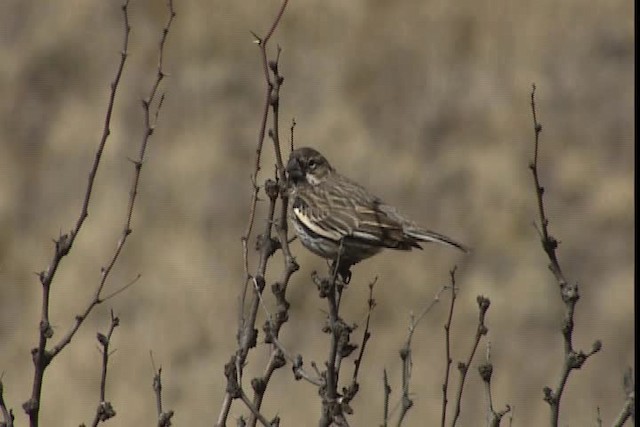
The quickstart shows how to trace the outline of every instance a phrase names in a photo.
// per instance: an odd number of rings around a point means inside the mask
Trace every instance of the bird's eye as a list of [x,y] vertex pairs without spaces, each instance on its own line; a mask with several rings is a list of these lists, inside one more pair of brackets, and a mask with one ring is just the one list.
[[308,167],[313,170],[314,169],[316,168],[317,164],[316,160],[314,159],[310,159],[308,163]]

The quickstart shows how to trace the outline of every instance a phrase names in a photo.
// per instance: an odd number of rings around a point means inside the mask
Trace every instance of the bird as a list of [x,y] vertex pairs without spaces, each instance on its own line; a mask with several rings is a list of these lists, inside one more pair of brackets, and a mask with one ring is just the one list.
[[290,218],[297,237],[306,249],[332,262],[332,268],[348,283],[351,276],[350,268],[361,261],[377,254],[384,249],[407,251],[414,249],[422,249],[420,243],[434,242],[452,247],[464,252],[470,252],[468,247],[442,234],[426,229],[399,213],[395,207],[386,203],[359,184],[340,174],[320,152],[310,147],[302,147],[292,150],[286,166],[288,186],[288,194],[291,202]]

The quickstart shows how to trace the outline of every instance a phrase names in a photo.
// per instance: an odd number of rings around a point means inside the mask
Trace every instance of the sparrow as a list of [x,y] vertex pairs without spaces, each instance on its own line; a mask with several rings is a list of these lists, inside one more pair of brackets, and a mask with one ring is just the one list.
[[384,202],[378,197],[373,195],[362,186],[338,173],[321,153],[311,147],[300,147],[291,152],[286,168],[290,198],[292,202],[290,217],[295,233],[305,248],[318,255],[333,262],[332,268],[340,274],[347,284],[350,277],[350,268],[359,262],[375,255],[385,248],[406,251],[414,249],[422,249],[420,243],[434,242],[446,245],[465,252],[470,251],[466,246],[446,236],[422,227],[399,213],[395,207]]

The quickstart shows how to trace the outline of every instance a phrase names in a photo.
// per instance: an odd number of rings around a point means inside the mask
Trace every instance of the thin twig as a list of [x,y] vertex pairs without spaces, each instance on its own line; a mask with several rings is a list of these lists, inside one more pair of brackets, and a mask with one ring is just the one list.
[[[256,154],[253,173],[251,177],[253,190],[251,197],[249,217],[245,231],[241,239],[243,246],[243,257],[245,264],[245,291],[250,276],[248,265],[248,242],[252,234],[258,197],[259,188],[256,184],[257,176],[261,169],[261,158],[264,139],[266,131],[269,110],[271,103],[271,92],[273,85],[269,74],[266,48],[270,39],[278,25],[286,7],[288,0],[284,0],[266,36],[261,38],[254,34],[256,43],[260,46],[262,57],[262,62],[265,73],[265,78],[267,82],[267,92],[260,126],[258,134],[258,139],[256,149]],[[242,304],[241,311],[245,307]]]
[[48,268],[38,274],[42,287],[42,306],[39,330],[38,347],[32,350],[32,355],[34,366],[34,376],[31,397],[23,404],[23,408],[29,417],[31,427],[37,427],[39,423],[40,400],[42,391],[44,372],[54,356],[46,348],[48,340],[54,335],[49,319],[50,292],[52,283],[61,261],[70,251],[88,215],[89,204],[92,194],[95,180],[107,139],[111,132],[110,128],[113,109],[115,105],[117,91],[128,54],[129,36],[131,28],[129,24],[128,9],[129,0],[125,0],[121,7],[123,17],[124,29],[123,46],[120,56],[120,61],[113,79],[105,116],[103,130],[89,174],[88,181],[80,213],[74,228],[67,234],[61,234],[55,241],[55,251]]
[[[411,316],[411,321],[409,327],[409,331],[407,339],[405,343],[405,348],[409,347],[411,346],[412,338],[418,325],[421,321],[433,308],[440,300],[441,295],[447,288],[447,286],[442,286],[427,306],[426,305],[417,317]],[[455,271],[456,267],[452,270]]]
[[562,300],[565,306],[565,310],[562,331],[564,342],[564,357],[562,370],[555,391],[548,387],[543,388],[544,400],[550,405],[550,420],[552,426],[558,426],[561,399],[570,373],[575,369],[580,369],[586,360],[601,349],[602,345],[600,340],[596,340],[592,345],[592,350],[587,353],[580,351],[575,351],[573,345],[574,317],[575,307],[580,297],[578,283],[569,283],[564,276],[556,253],[559,243],[555,237],[549,233],[549,220],[545,213],[543,197],[545,189],[541,185],[538,171],[539,149],[539,138],[542,131],[542,125],[538,122],[535,101],[535,83],[532,87],[530,101],[534,130],[534,146],[533,161],[528,165],[533,175],[540,225],[539,232],[543,249],[549,260],[549,268],[553,274],[558,284]]
[[290,151],[293,151],[294,149],[294,130],[297,123],[296,122],[294,117],[292,120],[292,122],[290,128]]
[[[268,261],[278,249],[282,249],[285,256],[285,267],[280,281],[272,287],[278,301],[278,311],[273,319],[268,314],[267,335],[277,339],[280,327],[287,319],[288,303],[285,298],[286,289],[290,276],[299,268],[290,253],[288,246],[286,215],[288,200],[283,189],[286,178],[279,147],[278,132],[278,120],[279,90],[284,80],[278,73],[278,58],[274,61],[268,61],[267,46],[280,21],[289,0],[284,0],[266,35],[262,38],[254,34],[255,40],[260,49],[266,84],[266,93],[262,117],[258,133],[255,161],[251,179],[252,187],[248,220],[244,233],[241,238],[244,267],[244,278],[239,297],[237,342],[238,346],[235,353],[225,367],[225,375],[227,379],[226,393],[221,406],[216,423],[217,427],[224,427],[234,400],[238,398],[248,401],[255,410],[251,412],[248,425],[253,427],[260,418],[258,417],[264,392],[274,370],[284,365],[284,353],[274,345],[270,359],[262,378],[253,379],[254,393],[253,402],[249,401],[242,388],[242,375],[249,351],[256,346],[258,332],[255,326],[258,312],[260,306],[266,307],[262,298]],[[270,109],[273,109],[273,126],[269,131],[269,135],[273,142],[278,166],[277,177],[278,183],[268,179],[264,188],[269,198],[269,208],[264,224],[264,231],[258,237],[258,249],[260,256],[255,275],[249,274],[248,245],[254,229],[259,190],[257,183],[258,176],[261,169],[261,158]],[[254,284],[248,313],[244,310],[250,281]],[[281,216],[277,225],[274,220],[277,199],[281,197]],[[271,236],[274,225],[278,236],[277,240]],[[272,80],[269,70],[275,75]]]
[[298,354],[295,358],[291,359],[288,356],[287,358],[293,365],[292,369],[294,373],[294,377],[297,379],[304,379],[308,382],[320,388],[326,386],[326,383],[319,373],[317,371],[317,366],[313,366],[316,372],[316,376],[311,376],[307,371],[302,368],[303,365],[302,356]]
[[453,313],[457,296],[458,289],[456,286],[455,276],[456,268],[455,266],[450,272],[450,276],[451,284],[450,283],[451,296],[449,310],[447,320],[444,326],[445,334],[445,375],[442,387],[443,398],[441,412],[441,427],[445,427],[446,417],[446,413],[448,402],[448,389],[450,374],[450,370],[452,362],[450,339],[450,333],[453,317]]
[[13,427],[14,417],[12,409],[8,409],[3,395],[4,390],[4,386],[2,380],[3,374],[0,374],[0,413],[2,413],[3,421],[0,425],[2,424],[6,427]]
[[106,388],[107,370],[110,353],[111,338],[115,328],[119,326],[119,318],[114,315],[113,310],[110,311],[111,319],[109,330],[106,335],[98,332],[97,337],[98,341],[102,347],[102,364],[99,402],[93,422],[91,426],[96,427],[100,422],[104,422],[114,417],[116,413],[112,406],[111,402],[106,400]]
[[[110,129],[111,118],[118,86],[127,56],[130,28],[128,14],[128,0],[122,6],[124,25],[124,45],[119,66],[112,84],[102,136],[96,152],[95,159],[89,174],[89,180],[80,215],[74,229],[68,234],[64,234],[55,241],[55,253],[49,268],[39,274],[43,289],[42,316],[40,324],[38,347],[32,351],[35,371],[31,398],[23,404],[24,411],[29,415],[31,427],[37,427],[39,423],[40,400],[44,371],[54,357],[68,345],[94,307],[105,301],[102,293],[108,277],[118,258],[131,231],[131,223],[146,146],[155,126],[164,96],[162,94],[154,112],[154,122],[151,122],[149,109],[156,96],[161,81],[165,75],[162,68],[162,59],[165,42],[175,14],[171,0],[167,1],[171,16],[163,30],[159,50],[159,59],[157,77],[153,84],[149,98],[143,102],[145,129],[138,158],[134,163],[134,175],[129,193],[130,194],[124,226],[115,250],[106,267],[101,268],[101,277],[91,300],[82,314],[76,316],[75,321],[69,330],[50,351],[46,350],[47,341],[53,337],[53,330],[49,322],[49,301],[52,280],[62,258],[68,254],[88,214],[88,208],[95,178]],[[119,293],[122,289],[111,295]]]
[[[265,342],[272,342],[278,338],[281,326],[288,318],[289,303],[286,299],[286,291],[291,275],[298,270],[298,266],[289,249],[287,236],[288,226],[287,222],[288,198],[285,184],[286,180],[280,148],[279,135],[279,101],[280,87],[285,79],[280,75],[278,66],[281,49],[278,47],[276,59],[268,62],[268,67],[273,74],[273,80],[267,79],[267,86],[271,88],[269,95],[269,104],[272,110],[272,126],[269,132],[269,136],[273,143],[277,163],[276,172],[277,182],[268,180],[264,187],[271,202],[263,243],[268,240],[268,250],[262,253],[260,277],[264,277],[267,261],[276,249],[282,249],[284,256],[284,266],[281,279],[272,286],[272,291],[277,301],[278,311],[273,322],[269,321],[264,325],[267,336]],[[274,347],[263,376],[252,381],[254,392],[253,404],[258,411],[250,415],[249,426],[254,427],[257,421],[256,413],[259,413],[267,386],[274,371],[286,364],[281,351]],[[277,222],[273,221],[275,202],[280,196],[280,215]],[[275,225],[275,229],[278,239],[276,244],[271,238],[271,224]],[[263,53],[263,61],[266,61],[266,45],[264,38],[260,46]],[[254,299],[261,300],[261,290],[257,287],[254,291]],[[250,315],[255,324],[255,312],[253,306]],[[276,19],[279,20],[286,5],[286,1],[282,7],[281,12]],[[270,32],[269,37],[277,24],[276,22]]]
[[359,374],[367,344],[371,336],[370,327],[370,321],[372,312],[376,305],[376,301],[373,297],[373,290],[378,278],[376,277],[369,284],[369,295],[367,301],[367,313],[363,335],[363,336],[358,355],[354,361],[354,371],[352,377],[351,384],[347,387],[343,388],[342,404],[348,412],[352,412],[351,408],[348,405],[358,393],[359,389],[358,374]]
[[[325,385],[321,377],[313,377],[303,369],[302,355],[292,356],[280,341],[274,331],[278,331],[279,327],[267,307],[261,293],[259,291],[257,282],[253,280],[254,285],[257,295],[266,317],[266,323],[264,328],[266,336],[265,342],[273,344],[278,351],[272,351],[271,357],[266,369],[263,379],[270,377],[276,367],[270,365],[283,363],[279,360],[283,357],[293,365],[293,371],[296,380],[303,379],[319,387]],[[262,388],[262,385],[257,386]]]
[[251,412],[252,416],[262,423],[263,426],[267,427],[271,427],[272,423],[267,420],[259,411],[259,410],[241,389],[241,394],[240,398]]
[[414,403],[410,396],[409,388],[410,384],[412,366],[411,349],[409,346],[408,351],[401,351],[402,367],[402,394],[400,404],[402,405],[396,426],[400,427],[404,421],[409,410],[413,407]]
[[479,309],[479,315],[478,324],[473,344],[469,355],[466,362],[459,362],[458,366],[461,376],[457,392],[455,410],[451,426],[455,426],[460,414],[463,390],[467,374],[472,361],[482,337],[488,333],[488,329],[485,324],[485,319],[486,313],[490,305],[490,300],[487,298],[480,295],[477,297],[477,301]]
[[[440,300],[441,295],[448,287],[443,285],[438,291],[431,301],[422,310],[417,317],[411,313],[407,337],[403,346],[400,351],[400,356],[402,363],[402,394],[400,402],[400,412],[396,426],[400,427],[404,421],[408,411],[412,408],[414,403],[410,396],[410,386],[412,370],[412,339],[417,327],[422,320],[433,308]],[[455,271],[455,266],[453,271]]]
[[342,292],[345,286],[339,273],[340,269],[341,256],[343,252],[343,241],[341,241],[338,251],[338,255],[329,269],[330,278],[321,278],[314,272],[312,278],[318,287],[321,298],[326,298],[329,306],[327,324],[322,330],[330,335],[329,355],[325,364],[326,370],[322,373],[327,385],[320,392],[322,399],[322,408],[319,426],[327,427],[333,423],[343,425],[347,422],[343,414],[344,409],[350,410],[349,406],[339,401],[338,386],[341,361],[343,357],[347,357],[356,348],[350,342],[350,334],[354,329],[343,321],[339,314]]
[[[137,159],[132,161],[134,168],[134,172],[130,188],[125,220],[120,239],[117,244],[115,250],[106,266],[101,269],[101,280],[94,293],[94,297],[82,314],[76,317],[75,323],[63,339],[52,348],[51,357],[57,355],[71,340],[83,322],[95,306],[105,301],[108,298],[101,295],[110,273],[115,265],[132,230],[131,226],[134,208],[137,197],[140,177],[148,143],[157,123],[158,113],[165,95],[161,95],[153,113],[154,119],[152,123],[150,109],[158,94],[159,85],[165,74],[162,68],[163,51],[168,33],[175,16],[172,0],[168,0],[169,20],[163,29],[158,52],[158,65],[156,78],[152,85],[148,98],[142,102],[145,129],[144,129]],[[114,296],[131,286],[140,276],[139,274],[136,279],[108,296]]]
[[[323,398],[323,412],[320,423],[320,427],[328,427],[339,412],[338,405],[336,404],[337,394],[338,372],[336,368],[336,362],[338,355],[338,341],[339,339],[338,324],[340,320],[338,303],[336,297],[336,273],[334,273],[334,277],[330,282],[331,284],[326,295],[329,307],[329,324],[328,328],[330,336],[330,346],[329,355],[326,364],[325,378],[326,380],[326,389]],[[336,263],[336,272],[338,264]]]
[[157,425],[159,427],[168,427],[172,425],[171,420],[174,414],[174,410],[165,411],[163,410],[162,393],[162,367],[158,367],[156,370],[155,364],[153,360],[153,356],[151,353],[151,359],[154,372],[153,383],[153,388],[156,400],[156,411],[158,420]]
[[389,384],[387,371],[384,368],[383,373],[384,400],[383,409],[383,427],[388,427],[389,417],[389,405],[390,397],[392,390]]
[[376,276],[373,281],[369,285],[369,296],[367,302],[367,315],[365,323],[365,330],[364,330],[362,343],[360,347],[360,351],[357,357],[354,362],[354,366],[353,381],[357,382],[358,375],[361,365],[364,354],[365,347],[371,335],[369,330],[371,314],[376,305],[376,301],[373,298],[373,289],[376,283],[378,278]]
[[622,427],[630,417],[635,426],[635,387],[633,373],[632,369],[629,367],[626,371],[623,378],[623,387],[626,397],[623,407],[613,423],[612,426],[617,427]]
[[485,387],[485,396],[487,403],[487,426],[492,427],[499,427],[501,420],[504,416],[506,414],[511,411],[511,407],[507,404],[505,408],[502,411],[496,412],[493,405],[493,400],[491,390],[491,380],[493,372],[493,366],[490,355],[490,341],[487,344],[487,354],[485,363],[479,366],[478,370]]

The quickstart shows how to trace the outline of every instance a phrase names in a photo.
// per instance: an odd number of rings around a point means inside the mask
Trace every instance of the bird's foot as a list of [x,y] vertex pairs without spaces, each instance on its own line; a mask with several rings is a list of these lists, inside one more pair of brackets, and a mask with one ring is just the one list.
[[338,273],[340,280],[345,284],[343,285],[348,285],[350,282],[352,275],[351,270],[347,268],[345,269],[339,270]]
[[333,262],[330,267],[330,271],[334,279],[339,282],[343,285],[349,285],[352,275],[350,269],[350,265],[341,264],[337,266],[335,262]]

